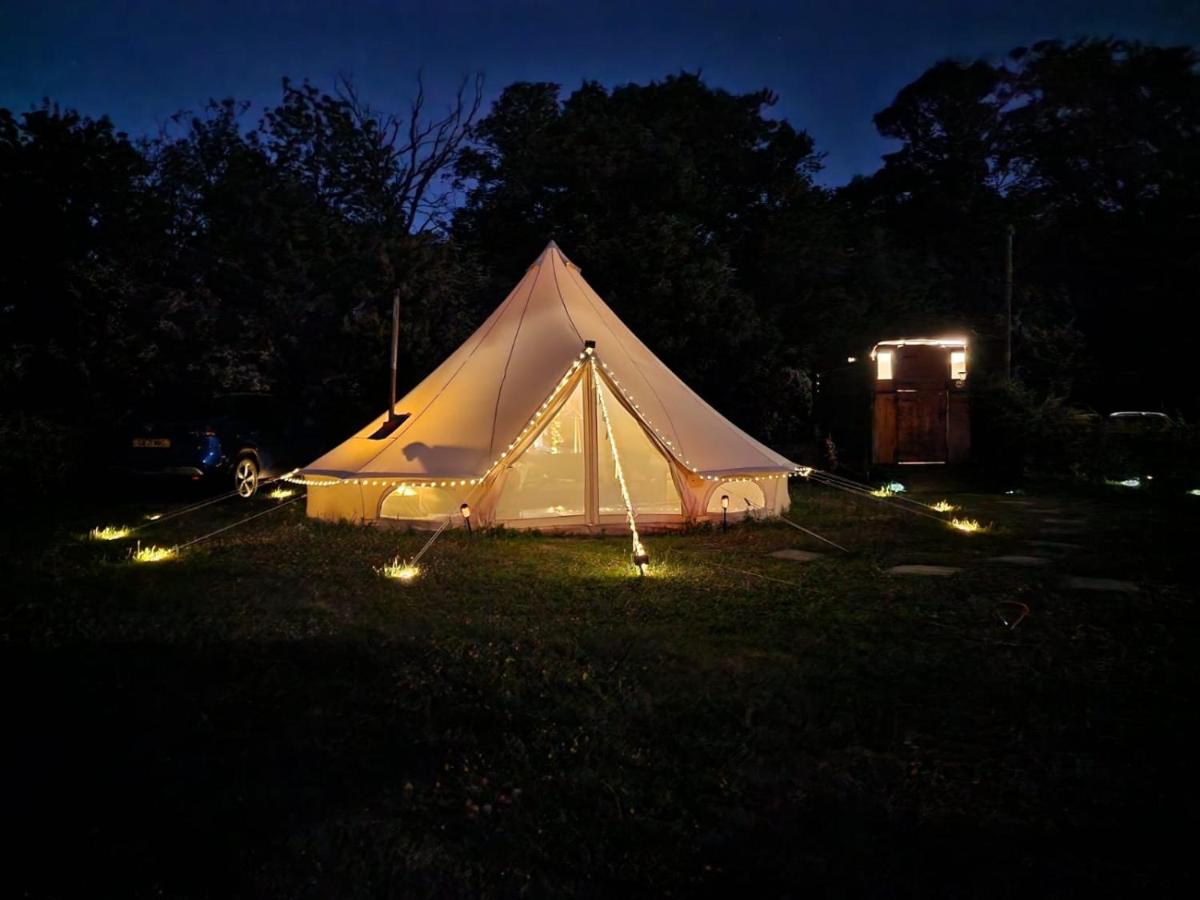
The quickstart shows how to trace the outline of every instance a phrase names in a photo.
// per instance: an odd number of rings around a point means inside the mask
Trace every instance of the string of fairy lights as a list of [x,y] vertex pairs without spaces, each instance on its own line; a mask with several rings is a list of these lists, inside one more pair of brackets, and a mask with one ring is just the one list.
[[634,563],[638,568],[640,574],[645,574],[645,567],[649,561],[649,556],[641,542],[636,523],[636,517],[633,504],[623,472],[614,432],[611,425],[594,358],[591,362],[594,379],[597,402],[603,420],[613,459],[615,477],[619,485],[632,538],[632,553]]
[[573,378],[594,350],[589,346],[575,358],[543,403],[534,413],[519,433],[481,475],[473,477],[463,477],[447,479],[423,478],[408,476],[404,478],[382,477],[314,478],[295,469],[281,476],[282,480],[311,487],[328,487],[341,485],[384,486],[471,487],[487,481],[522,445],[525,439],[536,428],[550,408],[555,405],[568,386],[573,386]]
[[522,450],[524,441],[542,422],[546,414],[573,383],[578,370],[591,358],[607,375],[604,380],[619,392],[642,423],[654,433],[659,444],[692,474],[704,480],[721,481],[737,477],[745,477],[768,480],[786,478],[809,471],[805,466],[793,472],[781,473],[747,472],[716,475],[701,475],[699,470],[680,450],[672,439],[651,421],[634,396],[625,389],[607,364],[596,357],[594,347],[588,345],[572,362],[543,402],[525,424],[520,432],[480,476],[445,478],[425,478],[418,476],[321,477],[303,473],[297,468],[280,476],[280,480],[309,487],[330,487],[343,485],[380,486],[473,487],[485,482],[496,472],[518,451]]

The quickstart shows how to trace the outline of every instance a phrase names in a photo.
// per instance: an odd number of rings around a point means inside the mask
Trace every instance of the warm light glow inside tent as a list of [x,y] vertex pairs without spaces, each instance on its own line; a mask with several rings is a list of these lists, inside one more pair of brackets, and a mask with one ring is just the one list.
[[[601,385],[627,484],[635,509],[642,514],[658,514],[681,515],[683,510],[681,498],[675,484],[667,458],[649,439],[639,423],[620,404],[609,389]],[[619,485],[614,474],[615,466],[609,440],[598,440],[599,462],[599,502],[601,514],[623,515],[624,508]]]
[[718,484],[710,497],[707,509],[709,513],[719,514],[722,508],[721,503],[721,496],[728,496],[728,512],[742,512],[764,508],[766,501],[761,487],[753,481],[741,480],[734,480]]
[[583,385],[581,380],[558,412],[548,422],[525,452],[512,461],[503,474],[503,481],[495,514],[499,520],[530,520],[582,516],[585,512],[586,457],[584,446],[584,418]]
[[581,272],[551,242],[506,299],[464,344],[396,404],[397,427],[381,430],[386,412],[296,475],[307,485],[308,514],[332,520],[395,521],[419,527],[464,526],[459,510],[467,502],[477,524],[587,531],[626,528],[626,504],[618,481],[614,445],[639,529],[675,528],[713,515],[711,498],[717,485],[731,483],[731,510],[746,509],[745,497],[771,515],[788,507],[787,478],[797,467],[726,420],[676,377],[617,317],[582,277]]
[[413,520],[436,520],[440,523],[446,516],[454,513],[458,510],[460,503],[455,492],[449,489],[436,486],[420,485],[400,485],[386,495],[380,509],[380,517],[392,519]]

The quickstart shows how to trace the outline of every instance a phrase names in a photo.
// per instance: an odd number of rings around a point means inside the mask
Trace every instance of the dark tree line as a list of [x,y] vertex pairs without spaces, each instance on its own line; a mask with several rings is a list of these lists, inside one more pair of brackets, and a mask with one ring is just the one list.
[[161,135],[133,141],[109,123],[46,104],[23,114],[0,110],[0,217],[8,253],[0,272],[0,452],[7,467],[69,466],[83,440],[153,398],[269,389],[335,437],[377,411],[384,396],[391,294],[398,289],[403,301],[403,388],[421,378],[495,306],[547,239],[555,238],[622,317],[682,376],[738,423],[787,450],[811,436],[813,377],[884,338],[931,330],[968,330],[978,350],[973,375],[980,386],[1001,376],[1003,240],[1009,225],[1016,233],[1015,394],[1032,409],[1052,398],[1101,409],[1130,406],[1194,415],[1189,319],[1200,268],[1200,59],[1194,49],[1096,40],[1022,47],[999,64],[940,62],[902,90],[874,124],[898,145],[878,172],[832,192],[814,183],[822,158],[811,136],[771,116],[772,92],[729,94],[688,73],[611,89],[589,82],[566,96],[557,84],[513,84],[480,116],[480,85],[466,82],[448,112],[431,113],[420,94],[405,116],[371,109],[346,82],[330,93],[285,80],[279,104],[256,119],[231,99],[174,118]]

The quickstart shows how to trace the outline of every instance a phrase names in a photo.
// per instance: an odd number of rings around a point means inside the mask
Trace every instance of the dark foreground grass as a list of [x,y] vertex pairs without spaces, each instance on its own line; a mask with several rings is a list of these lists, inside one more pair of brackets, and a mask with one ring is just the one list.
[[[113,505],[46,530],[31,525],[6,535],[4,657],[9,887],[32,896],[968,896],[1071,896],[1180,890],[1190,881],[1197,636],[1194,509],[1091,499],[1084,507],[1096,525],[1069,571],[1134,578],[1139,595],[1068,593],[1054,572],[994,566],[980,560],[1007,551],[1027,552],[1028,522],[993,497],[964,500],[994,530],[970,537],[854,499],[800,492],[796,517],[855,551],[803,566],[764,555],[778,548],[820,546],[778,523],[646,540],[655,558],[648,578],[632,577],[626,540],[448,534],[411,586],[379,578],[371,567],[416,550],[425,536],[311,522],[294,506],[159,565],[129,563],[126,547],[79,540],[89,525],[134,520],[135,509]],[[147,531],[145,540],[176,543],[245,514],[245,508],[220,506]],[[880,569],[904,561],[967,565],[949,580],[884,577]],[[1009,598],[1027,603],[1033,614],[1014,631],[1000,626],[994,607]]]

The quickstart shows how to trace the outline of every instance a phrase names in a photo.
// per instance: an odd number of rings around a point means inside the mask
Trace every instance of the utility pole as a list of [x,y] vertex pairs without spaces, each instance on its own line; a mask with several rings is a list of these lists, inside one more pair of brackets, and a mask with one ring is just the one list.
[[1012,333],[1013,319],[1012,306],[1013,284],[1013,244],[1015,229],[1010,223],[1006,228],[1006,248],[1004,293],[1006,318],[1006,333],[1005,366],[1006,378],[1011,384],[1012,376]]

